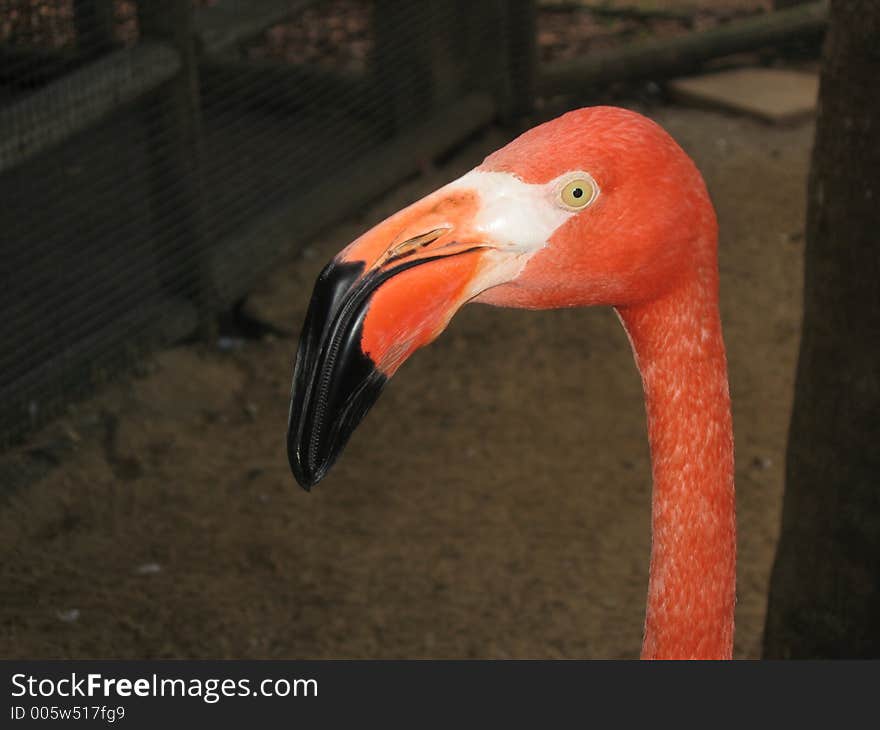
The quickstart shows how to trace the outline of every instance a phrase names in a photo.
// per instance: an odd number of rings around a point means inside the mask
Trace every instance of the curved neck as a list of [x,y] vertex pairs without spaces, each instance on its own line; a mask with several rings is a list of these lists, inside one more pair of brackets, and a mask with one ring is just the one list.
[[730,658],[732,653],[735,594],[735,515],[733,469],[733,437],[725,353],[717,304],[717,274],[713,267],[710,274],[686,283],[661,300],[617,309],[631,340],[644,386],[653,471],[652,544],[647,609],[642,658]]

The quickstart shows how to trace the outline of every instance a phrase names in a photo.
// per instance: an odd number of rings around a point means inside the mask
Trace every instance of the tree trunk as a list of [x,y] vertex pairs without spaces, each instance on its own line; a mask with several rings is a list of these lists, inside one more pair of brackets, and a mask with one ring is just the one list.
[[789,437],[781,538],[771,580],[763,649],[767,658],[880,658],[880,343],[880,98],[877,94],[877,80],[880,76],[880,4],[873,0],[832,0],[822,73],[816,133],[808,191],[803,328]]

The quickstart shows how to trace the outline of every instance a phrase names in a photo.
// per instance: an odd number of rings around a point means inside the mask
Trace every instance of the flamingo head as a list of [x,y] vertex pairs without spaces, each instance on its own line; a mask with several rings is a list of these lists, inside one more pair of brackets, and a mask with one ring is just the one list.
[[576,110],[528,131],[492,155],[472,171],[386,219],[349,245],[324,268],[317,281],[302,332],[295,364],[288,434],[288,455],[294,475],[307,490],[325,474],[389,378],[414,351],[436,339],[462,304],[473,301],[503,306],[539,309],[603,304],[621,307],[658,299],[698,272],[707,255],[714,256],[714,213],[699,172],[689,158],[664,130],[643,116],[619,108],[597,107]]

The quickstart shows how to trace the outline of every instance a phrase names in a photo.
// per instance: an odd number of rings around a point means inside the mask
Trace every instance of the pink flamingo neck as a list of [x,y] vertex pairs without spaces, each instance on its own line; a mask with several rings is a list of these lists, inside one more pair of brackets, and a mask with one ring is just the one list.
[[648,597],[642,659],[694,658],[723,659],[732,656],[735,594],[735,519],[732,424],[725,353],[717,302],[717,271],[713,264],[658,301],[618,309],[630,337],[644,386],[653,471],[652,540]]

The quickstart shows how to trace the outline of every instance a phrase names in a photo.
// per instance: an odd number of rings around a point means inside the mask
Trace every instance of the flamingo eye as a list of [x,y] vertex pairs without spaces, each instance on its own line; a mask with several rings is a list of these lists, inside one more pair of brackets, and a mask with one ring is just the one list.
[[596,197],[598,191],[595,184],[590,178],[584,177],[578,177],[567,182],[561,189],[559,195],[561,204],[569,209],[578,210],[582,209],[589,205]]

